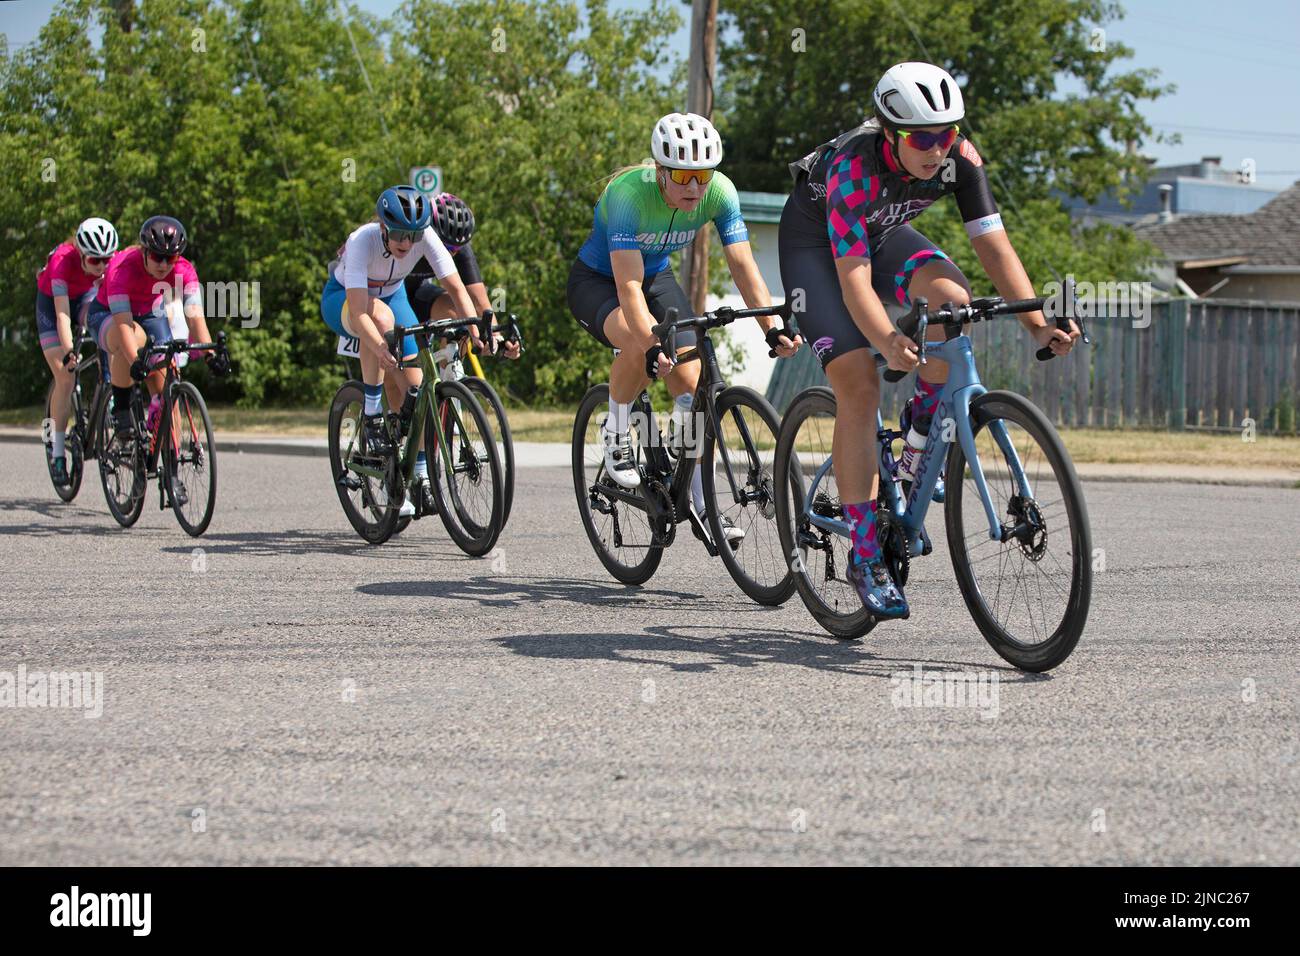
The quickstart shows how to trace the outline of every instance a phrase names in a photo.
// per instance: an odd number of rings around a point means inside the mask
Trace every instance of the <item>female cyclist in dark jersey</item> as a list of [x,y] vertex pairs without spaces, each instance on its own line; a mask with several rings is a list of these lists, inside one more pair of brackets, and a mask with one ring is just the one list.
[[[440,193],[432,199],[430,225],[450,254],[457,273],[479,316],[493,310],[487,294],[486,286],[473,249],[470,243],[476,229],[476,221],[472,211],[464,201],[449,193]],[[418,323],[458,318],[451,298],[431,273],[413,271],[406,279],[407,296]],[[520,353],[519,342],[509,342],[501,347],[506,358],[517,359]]]
[[[879,382],[869,345],[881,352],[892,369],[910,371],[919,365],[914,345],[894,329],[883,303],[906,307],[916,295],[935,303],[969,303],[970,285],[953,261],[908,223],[939,198],[954,193],[976,255],[1001,296],[1011,299],[1034,298],[1034,289],[1005,232],[986,179],[980,154],[955,125],[965,117],[961,92],[949,73],[929,63],[902,63],[891,68],[874,88],[875,117],[829,142],[790,166],[796,184],[783,212],[779,232],[780,274],[788,296],[803,292],[803,307],[796,315],[802,335],[813,345],[836,395],[837,412],[832,455],[845,517],[853,529],[853,557],[848,574],[866,605],[877,617],[907,617],[909,608],[882,563],[876,539],[876,470],[870,456],[880,395]],[[930,359],[918,373],[915,393],[905,416],[911,423],[899,475],[908,478],[948,373],[946,363]],[[1037,343],[1059,355],[1068,352],[1079,333],[1074,327],[1067,336],[1037,312],[1018,316]],[[943,339],[943,327],[933,327],[929,337]]]

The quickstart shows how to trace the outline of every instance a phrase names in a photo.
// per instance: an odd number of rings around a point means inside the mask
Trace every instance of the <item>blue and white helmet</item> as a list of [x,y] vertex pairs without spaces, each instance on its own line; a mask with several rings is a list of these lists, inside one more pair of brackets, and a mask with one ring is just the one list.
[[380,222],[390,229],[406,231],[420,231],[430,224],[431,210],[429,201],[421,191],[411,186],[394,186],[383,191],[377,201],[376,209]]

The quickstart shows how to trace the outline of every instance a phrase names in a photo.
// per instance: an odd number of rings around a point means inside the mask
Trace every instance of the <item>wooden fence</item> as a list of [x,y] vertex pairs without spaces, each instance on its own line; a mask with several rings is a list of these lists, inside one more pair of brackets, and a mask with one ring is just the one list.
[[[1215,299],[1203,300],[1175,299],[1152,303],[1149,324],[1127,317],[1102,317],[1084,321],[1093,345],[1078,345],[1070,356],[1039,363],[1033,355],[1037,347],[1013,316],[976,324],[971,331],[977,366],[986,388],[1009,388],[1027,395],[1058,425],[1076,427],[1140,427],[1179,430],[1190,428],[1243,429],[1245,419],[1253,419],[1257,431],[1292,434],[1296,432],[1296,407],[1300,389],[1300,303],[1270,303]],[[781,413],[799,390],[827,382],[811,350],[804,347],[794,359],[777,362],[766,394]],[[911,378],[896,384],[881,383],[886,421],[896,416],[913,389]]]

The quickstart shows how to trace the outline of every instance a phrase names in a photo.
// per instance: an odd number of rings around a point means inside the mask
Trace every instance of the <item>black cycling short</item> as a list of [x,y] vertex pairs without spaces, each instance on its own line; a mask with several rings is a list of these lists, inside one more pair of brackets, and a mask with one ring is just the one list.
[[[813,348],[824,368],[834,358],[853,350],[871,347],[867,339],[859,330],[845,304],[825,225],[813,224],[792,202],[787,202],[779,225],[778,246],[782,284],[788,301],[800,294],[802,307],[794,316],[804,340]],[[920,232],[906,224],[896,228],[871,258],[872,287],[886,307],[910,307],[908,287],[915,270],[933,258],[949,258]]]
[[[611,312],[619,306],[616,283],[613,278],[591,268],[580,260],[575,260],[570,272],[567,288],[567,300],[571,312],[585,330],[605,346],[615,348],[606,336],[604,330],[605,322]],[[643,291],[650,313],[657,323],[664,321],[670,308],[677,308],[679,318],[691,317],[693,311],[686,295],[668,267],[643,283]],[[677,346],[679,350],[695,344],[696,336],[693,330],[682,330],[677,333]]]
[[415,285],[413,292],[408,285],[408,300],[418,322],[422,324],[429,321],[432,307],[438,298],[447,293],[433,278],[427,278]]

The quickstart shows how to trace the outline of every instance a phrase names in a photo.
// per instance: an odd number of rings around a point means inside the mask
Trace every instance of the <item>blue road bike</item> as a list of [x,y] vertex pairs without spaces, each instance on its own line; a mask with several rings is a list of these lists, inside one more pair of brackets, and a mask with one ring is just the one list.
[[[1012,302],[989,297],[928,312],[926,300],[918,298],[898,329],[918,344],[922,362],[929,356],[949,363],[950,370],[913,483],[899,481],[892,443],[906,438],[902,431],[887,429],[877,414],[878,538],[887,567],[901,591],[908,582],[910,560],[933,551],[924,523],[938,480],[946,471],[945,532],[960,591],[976,625],[994,650],[1015,667],[1036,672],[1055,668],[1073,651],[1085,626],[1091,597],[1092,553],[1088,515],[1079,479],[1057,431],[1035,404],[1015,392],[985,389],[977,373],[970,340],[961,325],[1044,308],[1045,298]],[[851,542],[834,477],[831,450],[836,404],[831,389],[817,386],[799,393],[786,411],[777,442],[774,473],[790,475],[789,493],[776,496],[778,527],[800,596],[818,623],[834,636],[851,639],[866,635],[877,623],[846,578]],[[947,334],[943,343],[926,343],[926,326],[941,322]],[[890,370],[885,379],[895,382],[906,374]],[[1069,317],[1059,316],[1057,326],[1067,329]],[[1040,349],[1039,360],[1051,357],[1050,350]]]

